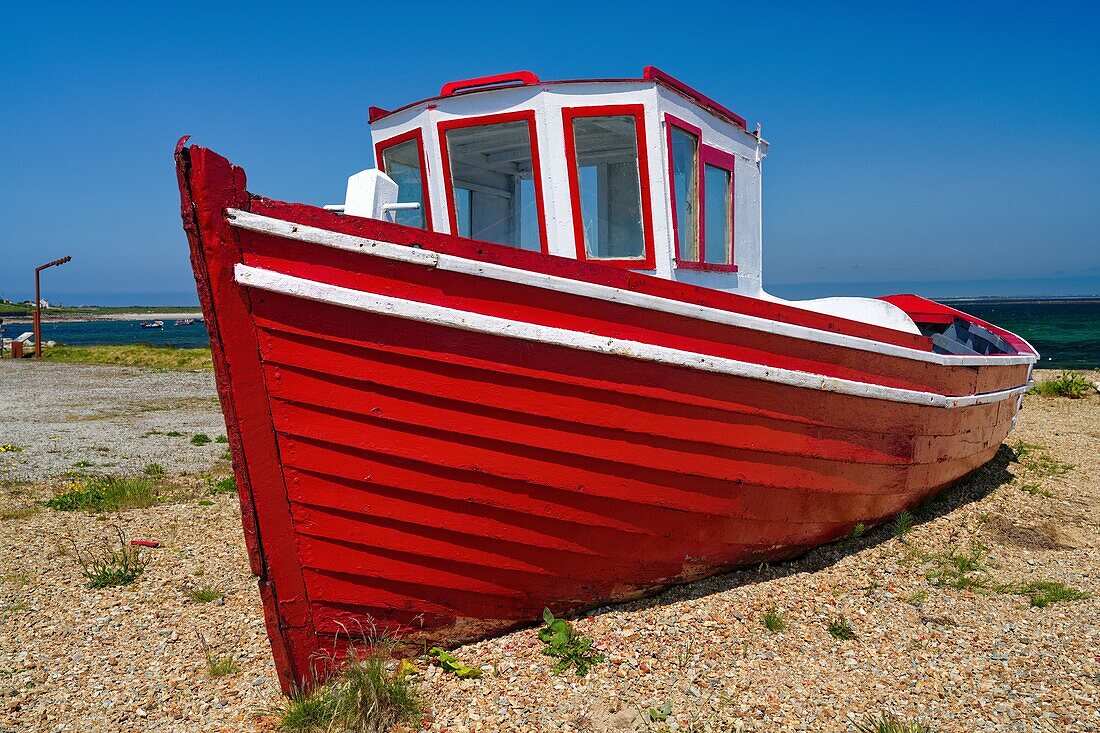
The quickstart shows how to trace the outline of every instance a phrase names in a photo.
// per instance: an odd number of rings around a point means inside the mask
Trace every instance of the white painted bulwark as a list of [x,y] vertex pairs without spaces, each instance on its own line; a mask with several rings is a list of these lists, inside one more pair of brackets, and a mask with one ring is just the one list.
[[472,276],[504,281],[667,313],[801,339],[941,365],[972,366],[1031,364],[1037,359],[1034,355],[966,356],[940,354],[733,312],[587,282],[438,253],[428,250],[345,234],[234,209],[226,211],[228,220],[234,227],[334,248],[456,272]]
[[992,403],[1015,397],[1029,389],[1029,384],[997,392],[959,397],[883,386],[706,355],[673,348],[512,320],[332,285],[237,263],[234,277],[240,285],[367,312],[468,331],[623,357],[783,384],[790,386],[882,400],[947,408],[953,408]]

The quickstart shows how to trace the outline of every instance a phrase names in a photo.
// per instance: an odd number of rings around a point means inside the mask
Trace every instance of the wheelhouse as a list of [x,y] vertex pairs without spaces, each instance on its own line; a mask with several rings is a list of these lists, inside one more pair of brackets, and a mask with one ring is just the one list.
[[757,131],[747,131],[744,119],[652,66],[638,79],[544,82],[528,71],[447,83],[438,96],[391,111],[371,108],[371,124],[377,166],[398,185],[391,217],[398,223],[579,260],[590,260],[659,276],[752,295],[761,294],[761,164],[768,147]]

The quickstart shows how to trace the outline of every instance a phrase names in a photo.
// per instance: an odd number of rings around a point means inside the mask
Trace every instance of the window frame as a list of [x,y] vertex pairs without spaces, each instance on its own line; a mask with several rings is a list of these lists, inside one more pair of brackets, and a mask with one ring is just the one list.
[[[610,266],[641,270],[654,270],[656,266],[649,164],[645,128],[645,104],[625,104],[576,107],[562,107],[564,142],[577,260],[596,262]],[[577,118],[627,116],[634,118],[635,126],[644,251],[642,258],[606,258],[588,257],[585,241],[579,177],[573,121]]]
[[[449,130],[514,122],[527,122],[531,144],[532,164],[532,175],[534,180],[538,226],[540,241],[540,251],[545,254],[549,252],[542,173],[537,132],[536,116],[534,110],[519,111],[453,119],[440,121],[437,125],[437,132],[441,154],[442,176],[446,197],[448,219],[451,235],[459,236],[456,205],[449,152],[446,134]],[[490,243],[519,250],[523,248],[500,243]]]
[[384,151],[388,148],[411,141],[416,141],[421,169],[422,209],[426,231],[435,231],[434,226],[430,196],[429,176],[422,127],[416,127],[404,133],[379,141],[375,146],[375,155],[376,167],[385,174],[385,166]]
[[[736,156],[704,143],[701,129],[681,119],[666,113],[665,117],[669,195],[673,226],[672,231],[676,268],[717,272],[739,272],[735,259],[736,203]],[[682,259],[679,239],[672,148],[672,127],[678,128],[695,136],[697,140],[696,194],[697,200],[697,235],[699,239],[699,261]],[[706,263],[706,194],[705,167],[708,165],[725,170],[730,174],[729,199],[729,263]]]
[[701,261],[703,252],[702,246],[703,242],[702,221],[699,205],[701,198],[701,190],[699,186],[702,150],[702,129],[669,114],[666,114],[666,142],[668,153],[669,197],[671,206],[672,220],[672,230],[674,249],[674,257],[677,263],[684,262],[692,264],[699,264],[692,260],[684,260],[681,256],[681,244],[679,238],[679,223],[675,185],[675,173],[673,155],[673,128],[677,128],[693,136],[696,141],[695,157],[696,161],[695,181],[696,205],[695,209],[696,227],[696,236],[699,240],[699,252]]

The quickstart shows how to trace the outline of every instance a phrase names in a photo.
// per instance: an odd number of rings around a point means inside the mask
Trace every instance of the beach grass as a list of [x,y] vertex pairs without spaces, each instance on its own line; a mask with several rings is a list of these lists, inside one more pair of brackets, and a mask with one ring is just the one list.
[[212,369],[211,351],[207,348],[189,348],[163,347],[140,344],[125,345],[93,346],[69,346],[61,345],[45,348],[43,352],[43,359],[55,362],[69,363],[102,364],[145,367],[172,370],[195,370]]
[[1036,382],[1031,391],[1037,394],[1050,397],[1064,397],[1072,399],[1082,399],[1092,391],[1092,387],[1086,376],[1077,371],[1063,370],[1060,376],[1043,379]]

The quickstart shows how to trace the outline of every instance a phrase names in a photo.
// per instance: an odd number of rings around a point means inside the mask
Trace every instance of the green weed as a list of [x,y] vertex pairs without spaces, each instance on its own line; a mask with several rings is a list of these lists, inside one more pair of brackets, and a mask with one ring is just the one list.
[[237,489],[236,481],[234,476],[230,475],[219,480],[215,481],[211,478],[207,479],[208,490],[210,495],[216,495],[224,493],[236,493]]
[[786,629],[787,624],[782,614],[776,608],[770,608],[763,617],[762,621],[767,630],[773,633],[780,633]]
[[191,601],[198,603],[206,603],[215,601],[222,598],[222,593],[216,589],[215,588],[192,588],[187,594]]
[[438,664],[440,668],[451,673],[460,678],[479,678],[483,675],[481,668],[470,667],[462,663],[453,655],[439,647],[433,647],[429,650],[428,655],[434,658]]
[[1074,601],[1088,598],[1089,594],[1056,581],[1031,581],[1024,583],[1014,583],[1001,585],[997,588],[998,592],[1028,596],[1031,606],[1044,608],[1052,603],[1060,601]]
[[1020,489],[1033,496],[1053,497],[1053,493],[1039,484],[1034,482],[1020,484]]
[[190,441],[192,445],[200,446],[208,444],[212,442],[211,438],[207,434],[201,433],[193,435]]
[[980,541],[973,539],[966,550],[952,549],[944,553],[928,557],[934,566],[925,576],[935,585],[954,587],[959,590],[986,586],[988,579],[985,564],[988,557],[988,550]]
[[212,678],[216,679],[236,672],[239,668],[239,666],[232,656],[220,655],[210,648],[202,634],[198,634],[198,641],[205,660],[208,675]]
[[908,511],[903,511],[894,518],[892,525],[893,532],[895,537],[900,540],[904,539],[906,535],[910,532],[914,524],[914,516]]
[[362,653],[355,647],[350,647],[345,665],[330,683],[316,688],[308,693],[298,692],[290,698],[278,712],[280,730],[298,733],[327,733],[331,731],[352,731],[356,733],[386,733],[400,724],[416,725],[421,717],[421,703],[406,674],[400,673],[391,659],[392,643],[375,641],[369,653]]
[[671,702],[665,702],[662,706],[649,708],[648,715],[651,722],[664,722],[672,713],[672,706]]
[[144,467],[143,472],[146,475],[155,478],[162,478],[166,476],[167,472],[165,468],[159,464],[155,463],[151,463]]
[[81,568],[83,577],[89,581],[90,587],[95,589],[128,585],[132,583],[143,573],[149,562],[149,558],[140,547],[129,544],[122,530],[116,527],[117,545],[108,540],[103,547],[92,549],[80,549],[74,542],[72,557]]
[[1062,476],[1075,466],[1059,460],[1051,456],[1045,446],[1018,441],[1012,448],[1014,455],[1014,460],[1026,468],[1042,475],[1051,476]]
[[828,632],[835,638],[839,640],[852,640],[857,638],[855,631],[843,615],[838,615],[829,620],[828,626]]
[[555,668],[555,673],[562,673],[574,666],[578,676],[586,675],[590,667],[604,660],[604,655],[595,649],[593,640],[589,637],[578,633],[567,620],[555,617],[547,607],[543,613],[544,627],[538,631],[538,637],[544,645],[543,654],[560,659]]

